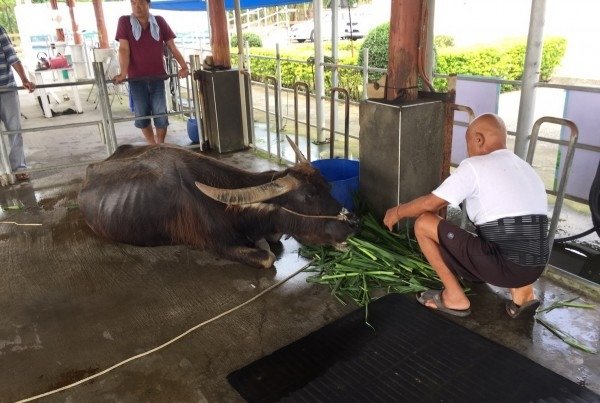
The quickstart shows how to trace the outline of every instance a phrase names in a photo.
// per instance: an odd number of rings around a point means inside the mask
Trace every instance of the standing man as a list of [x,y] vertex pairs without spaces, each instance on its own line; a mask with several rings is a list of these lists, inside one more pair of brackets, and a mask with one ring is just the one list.
[[[534,313],[541,302],[534,296],[532,284],[543,273],[549,254],[547,236],[548,227],[547,210],[547,199],[544,184],[531,166],[506,148],[507,132],[503,121],[497,115],[485,114],[475,118],[466,131],[466,141],[469,158],[463,160],[455,172],[431,193],[387,210],[383,223],[390,229],[401,219],[408,217],[416,217],[414,231],[422,251],[444,285],[444,290],[429,290],[418,295],[417,300],[424,306],[457,316],[467,316],[470,312],[470,303],[459,282],[458,277],[475,282],[483,282],[510,289],[511,299],[505,303],[508,315],[513,318]],[[437,215],[437,211],[449,204],[456,205],[466,200],[467,214],[476,226],[478,237],[448,222]]]
[[[0,87],[4,88],[16,86],[11,67],[17,72],[25,88],[32,92],[35,88],[35,84],[29,81],[22,65],[16,54],[15,50],[9,37],[5,29],[0,25]],[[20,111],[20,105],[18,91],[0,92],[0,121],[2,121],[7,131],[17,131],[21,130]],[[20,132],[8,135],[10,148],[9,159],[12,173],[17,171],[26,168],[25,156],[24,152],[22,135]],[[28,174],[24,173],[15,173],[16,181],[24,181],[29,180]]]
[[[181,68],[178,72],[179,78],[185,78],[189,73],[185,60],[174,43],[175,35],[163,17],[151,15],[149,11],[150,5],[150,0],[131,0],[132,14],[128,16],[120,16],[115,39],[119,41],[119,53],[120,74],[114,77],[114,82],[118,84],[129,78],[129,87],[136,117],[161,114],[167,113],[166,99],[164,82],[166,74],[163,49],[163,43],[171,51]],[[135,126],[141,129],[144,136],[150,144],[164,143],[168,125],[168,116],[154,118],[155,132],[149,119],[139,119],[135,121]]]

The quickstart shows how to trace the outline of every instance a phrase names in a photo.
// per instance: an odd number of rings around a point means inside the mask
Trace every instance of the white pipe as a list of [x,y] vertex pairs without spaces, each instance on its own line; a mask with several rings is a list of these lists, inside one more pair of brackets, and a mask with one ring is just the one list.
[[317,143],[321,143],[324,142],[323,129],[323,110],[324,84],[323,47],[321,27],[322,13],[322,0],[313,0],[314,18],[314,35],[315,69],[315,77],[316,119]]
[[428,7],[428,15],[427,26],[426,43],[425,64],[424,68],[426,76],[433,82],[433,75],[435,63],[435,55],[433,43],[434,37],[434,24],[435,4],[435,0],[427,0],[426,6]]
[[535,86],[539,80],[541,67],[543,40],[543,34],[545,19],[545,12],[546,0],[532,0],[529,29],[527,43],[519,109],[514,153],[524,159],[527,152],[528,138],[533,127],[535,107]]
[[238,56],[238,73],[240,96],[241,115],[244,144],[247,147],[250,141],[248,131],[248,119],[246,97],[245,81],[244,72],[245,68],[244,45],[241,21],[241,9],[240,0],[234,0],[236,30],[237,34]]
[[[332,0],[331,5],[331,24],[332,28],[331,32],[332,52],[331,56],[334,61],[334,63],[338,63],[338,53],[339,42],[338,27],[338,23],[339,0]],[[339,73],[337,67],[332,67],[332,87],[338,87],[339,77]],[[337,109],[334,104],[333,109],[333,118],[336,123],[337,121]],[[335,95],[335,99],[339,98],[337,92]]]
[[368,82],[369,74],[369,50],[366,46],[363,50],[363,63],[362,70],[363,84],[362,82],[363,90],[362,99],[367,101],[368,97],[368,90],[369,80]]

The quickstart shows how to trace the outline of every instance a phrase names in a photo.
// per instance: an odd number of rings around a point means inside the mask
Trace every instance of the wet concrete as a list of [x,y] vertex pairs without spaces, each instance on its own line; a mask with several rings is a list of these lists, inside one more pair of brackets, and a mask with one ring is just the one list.
[[[0,255],[3,277],[0,287],[0,356],[2,375],[0,379],[0,401],[14,401],[69,384],[162,344],[190,328],[246,301],[303,266],[306,262],[297,255],[298,243],[287,239],[273,270],[259,270],[221,259],[210,253],[179,246],[144,248],[114,243],[98,238],[85,224],[76,205],[76,196],[84,175],[82,167],[34,173],[30,182],[0,189],[0,206],[22,205],[21,209],[10,209],[0,212],[0,220],[42,226],[20,226],[0,223]],[[200,328],[161,350],[126,364],[91,381],[43,399],[47,401],[242,401],[241,397],[229,386],[225,378],[227,374],[331,322],[354,308],[340,305],[323,286],[306,283],[306,274],[299,274],[291,280],[238,310]],[[502,306],[507,291],[486,286],[474,286],[472,293],[472,316],[455,321],[518,352],[568,378],[600,394],[600,357],[571,348],[536,322],[508,319]],[[593,292],[584,294],[575,281],[573,289],[546,275],[535,285],[545,304],[581,294],[581,301],[596,304],[596,310],[560,309],[544,314],[546,319],[586,343],[598,348],[600,331],[599,298]],[[61,140],[42,136],[25,138],[29,161],[33,166],[55,160],[76,162],[89,158],[103,158],[103,144],[86,141],[95,135],[76,128],[56,136],[74,136],[63,146],[50,144]],[[225,160],[248,169],[259,170],[278,167],[275,162],[259,158],[251,152],[222,156]],[[184,122],[173,119],[168,139],[183,146],[188,143]],[[120,142],[141,142],[141,134],[122,123],[118,127]],[[40,122],[49,123],[78,117],[65,116]]]

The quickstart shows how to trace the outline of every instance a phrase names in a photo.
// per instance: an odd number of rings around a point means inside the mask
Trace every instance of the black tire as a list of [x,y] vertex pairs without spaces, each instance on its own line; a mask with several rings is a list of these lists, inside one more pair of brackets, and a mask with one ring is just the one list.
[[305,39],[297,39],[297,42],[299,43],[303,43],[307,40]]
[[311,31],[310,37],[310,41],[313,42],[314,42],[314,31],[315,30]]

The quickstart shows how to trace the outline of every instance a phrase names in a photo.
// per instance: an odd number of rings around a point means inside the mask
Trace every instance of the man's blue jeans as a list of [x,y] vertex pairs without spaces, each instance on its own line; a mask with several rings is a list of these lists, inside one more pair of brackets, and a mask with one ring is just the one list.
[[[0,93],[0,121],[3,121],[6,131],[17,131],[21,130],[20,110],[20,105],[18,93],[17,91]],[[26,167],[25,157],[23,145],[23,141],[21,133],[17,133],[8,135],[9,143],[9,158],[11,169],[13,172]]]
[[[167,112],[166,97],[164,84],[164,80],[147,81],[143,80],[137,81],[132,79],[129,84],[130,95],[133,101],[134,107],[134,113],[136,117],[146,116],[150,115],[163,114]],[[154,117],[154,126],[157,128],[168,128],[168,116]],[[135,127],[142,129],[149,126],[151,122],[150,119],[135,119]]]

